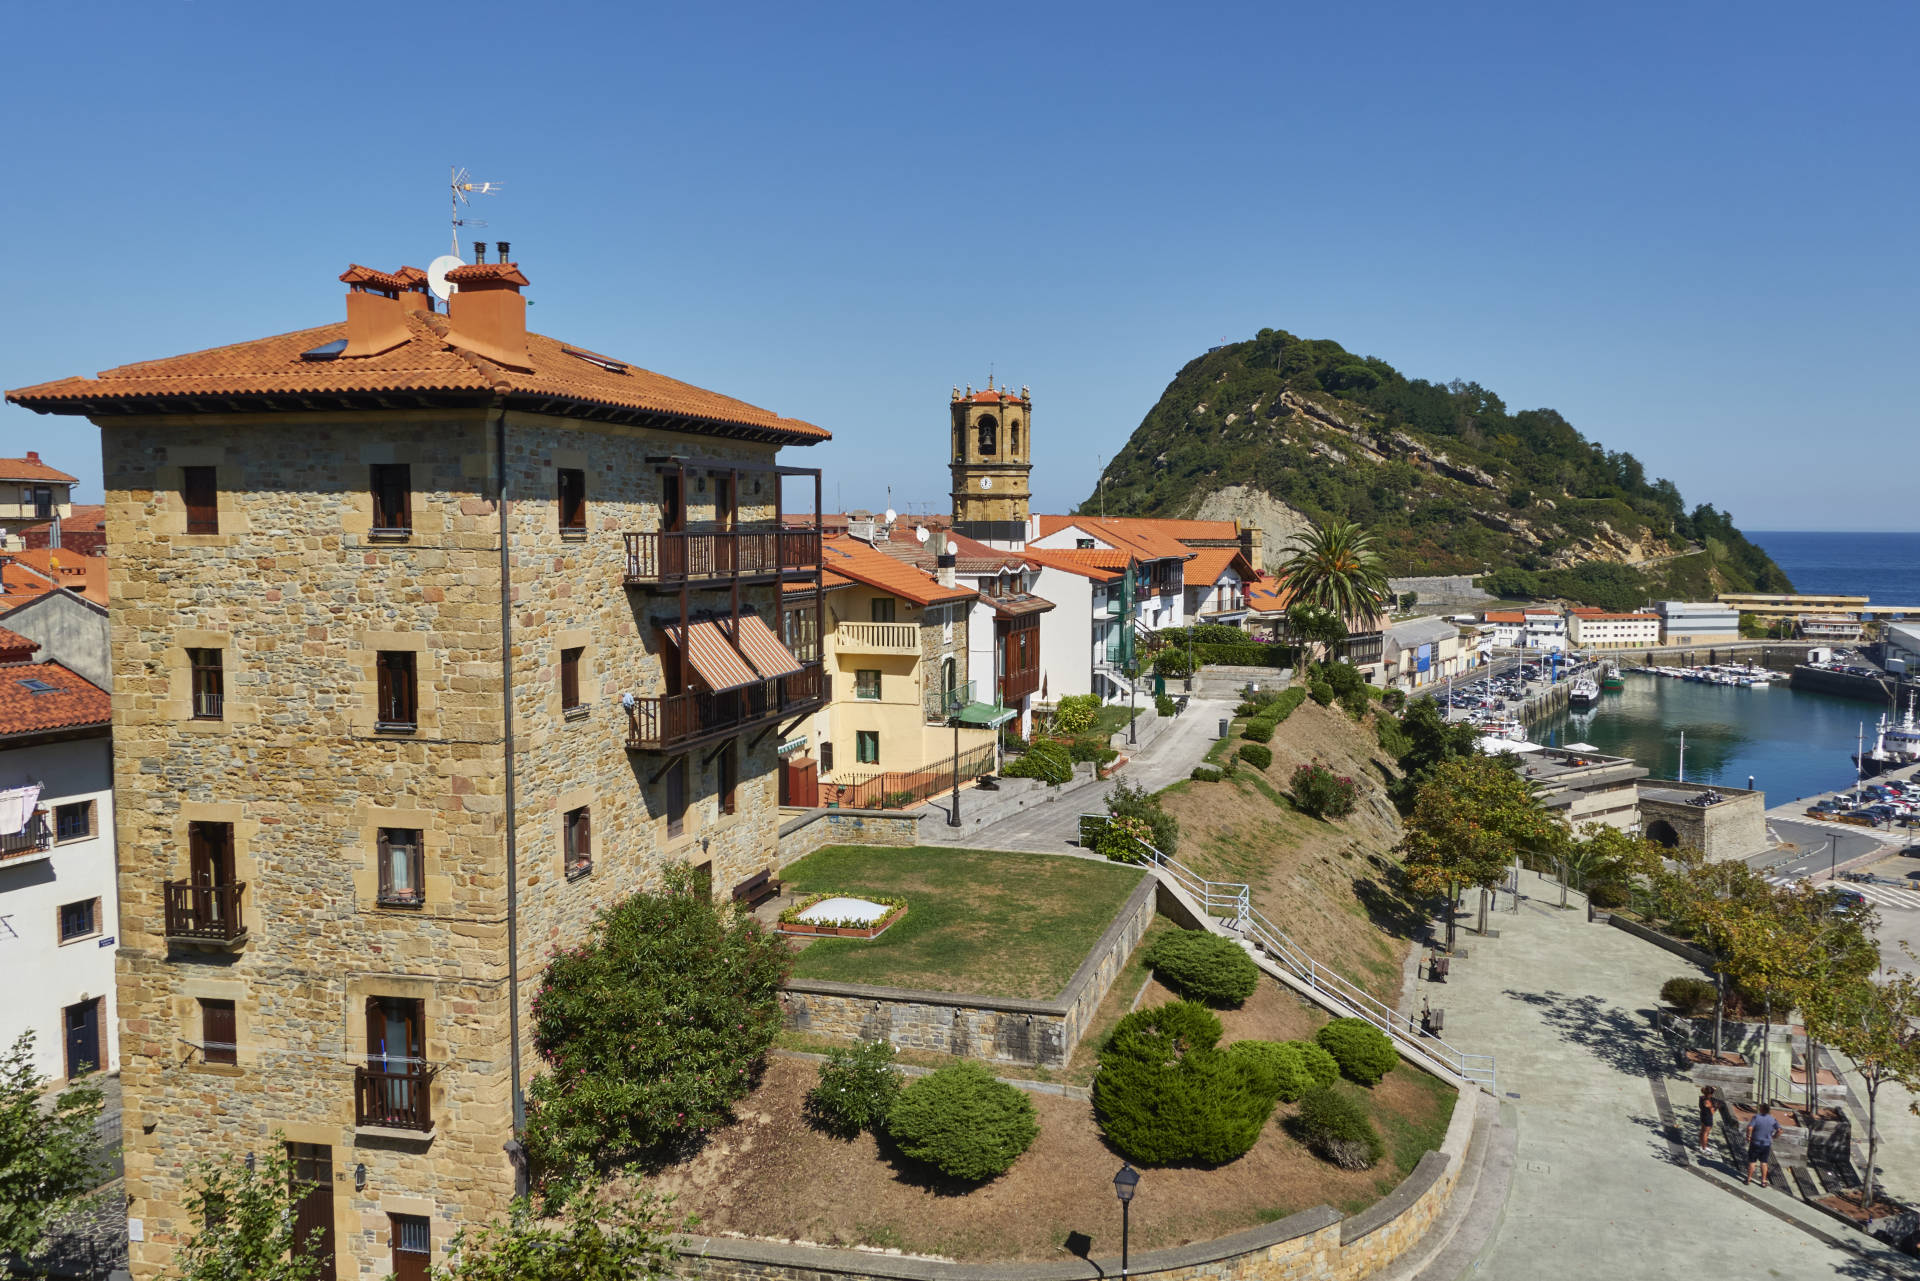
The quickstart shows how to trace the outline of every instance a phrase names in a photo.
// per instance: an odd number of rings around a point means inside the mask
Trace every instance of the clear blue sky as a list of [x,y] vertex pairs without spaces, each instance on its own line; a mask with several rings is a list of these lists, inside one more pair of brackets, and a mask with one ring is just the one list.
[[[1058,511],[1077,501],[1181,365],[1209,345],[1271,325],[1382,357],[1413,377],[1478,379],[1516,408],[1546,405],[1752,528],[1920,527],[1915,485],[1916,161],[1918,11],[1911,5],[1662,5],[766,6],[219,4],[7,5],[0,116],[9,122],[0,215],[9,262],[0,322],[0,386],[9,387],[323,323],[341,316],[344,266],[422,264],[447,247],[447,166],[508,184],[463,239],[511,239],[541,330],[832,428],[837,440],[811,451],[833,505],[944,504],[947,389],[988,376],[1033,387],[1036,505]],[[100,492],[96,431],[86,422],[0,407],[0,453],[36,447]]]

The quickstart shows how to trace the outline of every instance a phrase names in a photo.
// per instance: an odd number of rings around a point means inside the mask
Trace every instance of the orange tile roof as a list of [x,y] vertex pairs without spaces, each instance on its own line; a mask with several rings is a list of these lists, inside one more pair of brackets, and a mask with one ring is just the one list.
[[0,627],[0,664],[21,662],[29,660],[32,653],[41,647],[40,643],[4,627]]
[[899,559],[877,550],[868,543],[847,536],[823,539],[823,559],[835,574],[890,593],[921,605],[926,605],[974,598],[979,594],[971,588],[944,588],[931,576]]
[[568,353],[562,341],[530,331],[527,335],[528,370],[509,369],[446,343],[449,321],[443,314],[420,311],[404,315],[409,340],[377,356],[306,360],[302,354],[347,337],[345,321],[198,352],[107,369],[94,378],[72,377],[6,392],[7,400],[41,412],[83,414],[106,410],[192,411],[198,402],[244,400],[265,409],[302,407],[299,397],[414,396],[477,403],[499,394],[515,407],[565,415],[609,407],[751,429],[790,443],[812,443],[831,438],[825,429],[631,365],[615,370]]
[[962,403],[984,403],[988,402],[999,403],[1004,402],[1023,403],[1023,398],[1004,388],[995,388],[976,391],[970,395],[961,397]]
[[[14,735],[111,723],[111,710],[109,694],[56,661],[11,664],[0,668],[0,735]],[[35,680],[54,688],[43,692],[33,692],[22,683]]]
[[1238,547],[1208,547],[1195,549],[1192,558],[1185,565],[1183,571],[1186,585],[1205,585],[1211,587],[1230,567],[1236,569],[1243,581],[1251,581],[1254,577],[1253,571]]
[[1074,526],[1100,541],[1124,552],[1129,552],[1137,559],[1151,560],[1172,558],[1187,559],[1193,554],[1192,550],[1164,531],[1148,527],[1122,527],[1116,522],[1084,517],[1071,518],[1062,528]]
[[48,587],[39,589],[38,595],[54,586],[65,587],[103,605],[108,601],[108,562],[104,556],[81,555],[70,549],[37,548],[5,553],[0,559],[22,566],[45,579]]
[[1525,618],[1524,614],[1518,611],[1491,611],[1483,613],[1483,621],[1490,623],[1523,623]]
[[338,276],[342,283],[370,285],[376,288],[396,292],[404,291],[410,282],[396,274],[391,274],[357,264],[351,264],[347,271]]
[[1281,612],[1287,609],[1292,597],[1290,590],[1276,581],[1253,583],[1248,584],[1247,599],[1249,608],[1258,612]]
[[39,457],[37,451],[30,451],[27,458],[0,458],[0,481],[21,480],[78,483],[76,477],[46,465]]
[[1042,566],[1055,568],[1100,581],[1110,581],[1122,577],[1125,571],[1124,556],[1118,567],[1103,561],[1115,554],[1110,551],[1075,549],[1043,549],[1029,546],[1024,554],[1028,560]]

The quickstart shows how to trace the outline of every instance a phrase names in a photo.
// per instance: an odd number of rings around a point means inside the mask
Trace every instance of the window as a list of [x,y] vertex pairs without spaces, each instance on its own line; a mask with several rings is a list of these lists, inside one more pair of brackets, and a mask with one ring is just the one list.
[[59,938],[62,943],[90,936],[99,932],[98,918],[99,900],[91,899],[63,905],[58,909]]
[[870,603],[871,621],[878,623],[890,623],[895,621],[895,599],[888,596],[874,598]]
[[879,737],[877,731],[856,731],[856,750],[857,762],[865,764],[877,764],[879,760]]
[[1020,449],[1020,429],[1018,420],[1014,419],[1009,421],[1009,454],[1017,456]]
[[429,1219],[424,1216],[391,1214],[392,1264],[395,1281],[428,1281],[431,1255]]
[[191,534],[215,534],[219,532],[216,469],[210,466],[191,466],[182,468],[182,497],[186,512],[186,533]]
[[687,806],[686,793],[685,759],[681,758],[675,761],[666,774],[667,835],[671,839],[683,836]]
[[583,707],[580,692],[580,663],[584,647],[562,649],[560,668],[561,699],[563,712]]
[[417,728],[417,690],[416,657],[412,651],[379,651],[377,655],[377,689],[376,730],[411,732]]
[[415,829],[381,828],[377,834],[377,857],[379,866],[378,901],[381,906],[400,907],[419,907],[424,901],[422,831]]
[[585,488],[585,471],[581,469],[558,468],[558,523],[562,534],[585,535],[587,519]]
[[820,745],[820,773],[823,777],[832,773],[834,768],[834,753],[833,744],[829,741],[823,741]]
[[734,745],[728,742],[722,749],[717,761],[717,787],[720,813],[733,815],[737,808],[736,796],[738,777],[738,765]]
[[191,691],[192,717],[196,719],[223,720],[224,688],[223,651],[217,648],[193,648],[188,650],[191,673]]
[[977,426],[977,436],[978,452],[983,455],[990,455],[997,452],[997,421],[990,414],[979,418]]
[[53,516],[53,498],[51,486],[36,486],[32,492],[32,501],[36,520],[51,520]]
[[1086,538],[1076,538],[1075,545],[1076,549],[1087,550],[1095,549],[1095,540],[1091,538]]
[[56,839],[63,842],[87,838],[93,834],[93,823],[94,801],[83,801],[55,806]]
[[370,487],[373,504],[373,533],[391,535],[408,533],[412,530],[410,495],[410,464],[371,464],[370,469]]
[[580,807],[566,813],[564,817],[564,868],[566,876],[571,880],[585,875],[592,870],[590,815],[588,807]]
[[877,700],[881,698],[881,672],[876,669],[858,669],[856,673],[856,695],[857,699]]
[[201,1019],[200,1038],[203,1062],[213,1064],[237,1065],[237,1040],[235,1002],[231,1000],[200,999],[199,1003]]

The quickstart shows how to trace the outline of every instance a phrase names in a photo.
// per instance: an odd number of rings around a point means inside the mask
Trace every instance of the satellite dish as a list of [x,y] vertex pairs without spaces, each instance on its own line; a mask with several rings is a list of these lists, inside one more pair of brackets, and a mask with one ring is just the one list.
[[917,542],[924,544],[927,542],[930,536],[930,532],[925,526],[916,526],[915,535]]
[[897,512],[890,507],[885,510],[883,518],[885,524],[889,526],[893,525],[897,519]]
[[457,291],[457,287],[446,279],[448,272],[466,264],[459,257],[450,254],[437,257],[428,265],[427,272],[429,287],[434,296],[443,302],[447,301],[452,293]]

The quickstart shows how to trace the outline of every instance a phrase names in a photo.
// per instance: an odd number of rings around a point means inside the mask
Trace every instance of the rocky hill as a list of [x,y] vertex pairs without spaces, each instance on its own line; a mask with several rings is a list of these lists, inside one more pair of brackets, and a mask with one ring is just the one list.
[[1263,527],[1270,565],[1279,559],[1292,533],[1331,517],[1351,518],[1375,532],[1393,575],[1477,572],[1494,566],[1533,575],[1545,591],[1580,598],[1586,578],[1606,581],[1599,604],[1611,605],[1649,594],[1697,595],[1714,590],[1789,590],[1784,573],[1710,504],[1687,509],[1677,488],[1665,479],[1650,480],[1640,460],[1589,441],[1552,408],[1510,412],[1494,393],[1474,383],[1437,384],[1406,377],[1380,359],[1353,355],[1331,340],[1304,340],[1279,330],[1262,330],[1253,340],[1215,348],[1184,366],[1106,469],[1105,510],[1142,515],[1243,519]]

